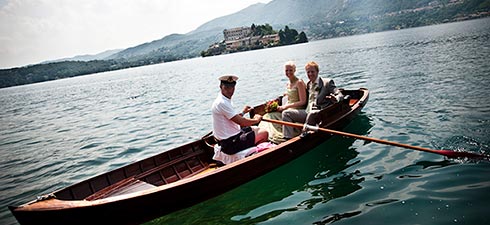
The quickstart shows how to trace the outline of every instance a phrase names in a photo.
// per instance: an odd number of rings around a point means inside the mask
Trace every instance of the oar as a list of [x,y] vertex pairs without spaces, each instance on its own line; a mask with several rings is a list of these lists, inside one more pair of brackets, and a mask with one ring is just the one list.
[[485,159],[490,160],[490,155],[486,155],[477,153],[458,151],[448,150],[437,150],[419,147],[390,141],[373,138],[354,134],[340,131],[323,128],[318,127],[305,124],[293,123],[284,121],[262,118],[263,121],[284,125],[294,127],[301,129],[305,129],[316,131],[320,131],[332,134],[354,138],[384,144],[405,148],[421,151],[428,152],[441,155],[451,158],[468,158]]

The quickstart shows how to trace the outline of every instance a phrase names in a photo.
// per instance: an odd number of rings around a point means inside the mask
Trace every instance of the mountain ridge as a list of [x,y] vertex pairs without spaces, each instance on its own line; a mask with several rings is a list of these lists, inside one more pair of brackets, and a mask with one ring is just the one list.
[[125,49],[113,49],[111,50],[107,50],[100,53],[95,54],[91,54],[77,55],[72,57],[64,58],[53,60],[45,61],[40,63],[40,64],[44,64],[57,62],[66,61],[84,61],[101,60],[105,59],[110,56],[115,54]]
[[[194,30],[184,34],[172,34],[161,39],[128,48],[106,59],[152,58],[151,54],[162,53],[175,56],[176,59],[191,57],[197,57],[199,53],[210,45],[223,39],[222,30],[229,28],[247,26],[254,24],[269,24],[274,28],[288,26],[300,31],[304,31],[310,39],[314,40],[395,29],[400,29],[443,22],[421,16],[418,21],[412,21],[408,24],[397,20],[406,19],[414,20],[405,16],[396,14],[405,10],[411,10],[412,15],[423,14],[419,10],[443,11],[456,5],[465,5],[460,8],[476,8],[478,4],[483,5],[483,9],[490,12],[490,0],[419,0],[415,1],[409,0],[305,0],[301,1],[293,0],[274,0],[268,3],[257,3],[249,6],[235,13],[216,18],[205,23]],[[437,15],[449,17],[456,14],[451,12],[446,15]],[[184,49],[183,44],[192,44]],[[177,35],[181,38],[170,38]],[[394,16],[387,16],[391,12]]]
[[422,26],[485,17],[490,16],[490,0],[306,0],[302,1],[290,0],[273,0],[267,4],[261,3],[254,4],[235,13],[216,18],[205,23],[194,30],[184,34],[171,34],[160,39],[151,41],[124,49],[104,58],[92,58],[88,61],[59,61],[8,69],[0,69],[0,88],[64,78],[100,72],[153,64],[189,58],[197,57],[212,44],[223,40],[223,29],[258,24],[269,24],[274,28],[288,26],[299,31],[304,31],[310,41],[352,35]]

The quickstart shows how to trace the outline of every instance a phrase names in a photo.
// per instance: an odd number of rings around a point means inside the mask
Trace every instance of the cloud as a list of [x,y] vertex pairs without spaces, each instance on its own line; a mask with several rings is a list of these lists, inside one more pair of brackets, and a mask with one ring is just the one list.
[[0,0],[0,68],[24,65],[31,63],[83,54],[95,54],[106,50],[130,47],[161,38],[172,33],[186,33],[195,29],[200,25],[212,19],[235,12],[257,2],[267,2],[271,0],[209,0],[205,1],[185,0],[43,0]]

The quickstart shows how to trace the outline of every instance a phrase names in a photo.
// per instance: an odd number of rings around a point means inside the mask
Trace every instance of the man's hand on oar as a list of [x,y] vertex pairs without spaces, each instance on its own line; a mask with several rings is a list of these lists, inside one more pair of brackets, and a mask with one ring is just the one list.
[[490,155],[482,154],[471,152],[458,151],[448,150],[438,150],[419,147],[390,141],[373,138],[354,134],[350,133],[333,130],[319,127],[315,126],[305,125],[297,123],[294,123],[283,121],[264,118],[261,120],[268,122],[289,126],[295,127],[301,129],[305,128],[310,130],[326,132],[331,134],[354,138],[384,144],[400,147],[421,151],[428,152],[445,156],[451,158],[460,158],[483,159],[490,160]]

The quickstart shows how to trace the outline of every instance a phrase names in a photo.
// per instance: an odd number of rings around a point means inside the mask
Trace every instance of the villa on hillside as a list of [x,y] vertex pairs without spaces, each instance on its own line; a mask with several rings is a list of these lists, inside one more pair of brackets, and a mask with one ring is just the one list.
[[226,29],[223,31],[224,37],[224,42],[226,46],[226,51],[231,52],[237,51],[240,49],[252,48],[251,49],[255,48],[259,46],[273,46],[279,44],[280,39],[278,34],[273,34],[260,36],[256,36],[250,35],[254,32],[251,27],[236,27],[238,28]]
[[252,33],[252,28],[250,27],[236,27],[238,28],[225,29],[223,30],[224,38],[225,41],[231,41],[238,40],[242,38],[247,37]]
[[259,25],[252,24],[252,27],[237,27],[223,30],[224,40],[210,45],[207,50],[201,52],[202,57],[224,54],[245,51],[265,48],[286,45],[305,43],[309,41],[304,32],[298,33],[295,29],[291,29],[287,26],[285,26],[284,30],[275,31],[269,24]]
[[254,35],[254,26],[252,27],[239,27],[227,29],[223,30],[224,39],[220,42],[211,44],[209,48],[201,53],[202,56],[208,56],[224,54],[243,51],[272,47],[280,45],[280,35],[276,32],[272,34],[260,35]]

